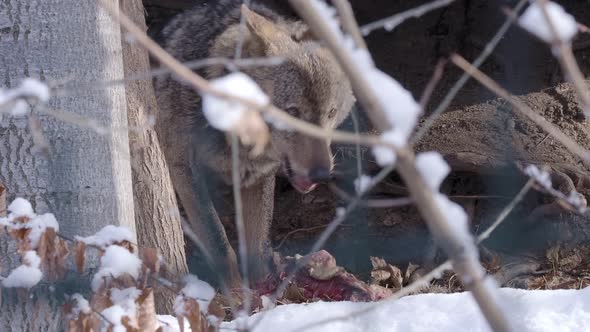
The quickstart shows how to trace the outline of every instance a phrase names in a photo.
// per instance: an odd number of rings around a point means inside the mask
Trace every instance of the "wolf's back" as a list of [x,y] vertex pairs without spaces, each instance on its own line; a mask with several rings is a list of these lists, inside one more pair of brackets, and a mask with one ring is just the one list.
[[[244,0],[203,0],[190,9],[174,17],[159,34],[159,41],[173,56],[182,61],[201,59],[208,57],[208,51],[217,37],[230,25],[238,23],[240,19],[240,12],[239,8]],[[250,8],[269,18],[275,18],[279,16],[288,17],[293,17],[294,13],[289,8],[286,1],[260,0],[251,2]]]

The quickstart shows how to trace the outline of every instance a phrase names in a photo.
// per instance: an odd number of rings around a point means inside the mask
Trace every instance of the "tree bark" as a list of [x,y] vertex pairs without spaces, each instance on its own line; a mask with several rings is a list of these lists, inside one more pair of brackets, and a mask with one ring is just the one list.
[[[53,212],[60,223],[60,232],[68,237],[89,235],[109,224],[124,226],[135,232],[128,134],[120,128],[127,128],[125,88],[120,85],[68,97],[53,97],[48,107],[53,110],[74,113],[97,122],[104,127],[116,129],[100,133],[40,115],[43,133],[50,147],[48,158],[36,151],[27,119],[4,116],[0,122],[0,181],[5,184],[9,201],[18,196],[29,199],[38,213]],[[80,81],[103,81],[123,78],[123,66],[119,26],[94,1],[46,0],[4,0],[0,5],[0,76],[4,87],[16,86],[22,78],[31,76],[47,82],[61,82],[68,79]],[[61,308],[56,304],[59,299],[50,292],[35,292],[36,296],[31,299],[17,299],[13,290],[4,289],[0,318],[0,331],[57,331],[61,322]],[[4,276],[20,263],[13,246],[3,239],[0,243],[0,265]]]
[[[136,224],[139,244],[143,246],[158,248],[174,274],[182,275],[188,271],[185,255],[184,239],[176,199],[170,178],[168,168],[155,131],[148,123],[150,115],[155,116],[157,109],[157,104],[154,93],[151,79],[132,81],[126,85],[127,109],[128,122],[131,128],[141,128],[141,130],[130,130],[129,134],[132,162],[133,188],[134,194]],[[148,53],[141,46],[123,41],[123,56],[125,76],[129,77],[135,74],[149,72],[150,68]],[[140,0],[126,0],[121,3],[121,10],[127,15],[139,26],[146,30],[144,14],[144,8]],[[156,299],[158,313],[170,312],[172,307],[173,294],[157,294]]]

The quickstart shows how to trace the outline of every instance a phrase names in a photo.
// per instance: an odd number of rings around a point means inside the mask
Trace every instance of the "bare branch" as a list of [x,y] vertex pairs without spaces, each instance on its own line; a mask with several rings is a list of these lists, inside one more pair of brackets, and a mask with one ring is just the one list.
[[448,5],[455,0],[437,0],[417,7],[392,16],[387,18],[382,19],[365,25],[360,28],[361,33],[366,36],[375,30],[383,28],[388,31],[390,31],[406,20],[413,17],[416,18],[421,16],[431,11]]
[[[144,73],[137,73],[128,76],[122,79],[105,81],[85,82],[70,82],[63,84],[59,87],[53,88],[52,93],[57,96],[67,96],[89,90],[103,89],[115,85],[128,84],[135,81],[149,79],[155,77],[170,75],[173,71],[168,68],[164,67],[151,70]],[[231,71],[235,71],[241,68],[269,66],[276,66],[281,64],[285,61],[283,57],[261,57],[249,58],[233,59],[218,57],[208,58],[185,62],[182,64],[193,70],[215,65],[222,65]]]
[[353,39],[355,43],[358,48],[367,49],[367,46],[365,42],[354,15],[354,13],[348,0],[333,0],[332,2],[337,10],[339,15],[340,21],[343,27],[343,30],[350,35]]

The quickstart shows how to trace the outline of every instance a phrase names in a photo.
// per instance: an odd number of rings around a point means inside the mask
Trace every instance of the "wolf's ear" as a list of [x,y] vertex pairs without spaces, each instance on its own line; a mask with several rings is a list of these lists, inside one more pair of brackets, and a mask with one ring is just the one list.
[[281,43],[284,43],[285,39],[290,39],[290,37],[274,23],[249,9],[246,5],[241,5],[241,14],[245,19],[246,25],[253,36],[263,49],[263,53],[271,51],[278,51]]

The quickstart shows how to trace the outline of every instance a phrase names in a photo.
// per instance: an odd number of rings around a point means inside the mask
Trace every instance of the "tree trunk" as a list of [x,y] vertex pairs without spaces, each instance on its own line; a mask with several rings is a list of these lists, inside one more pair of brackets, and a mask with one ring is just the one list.
[[[95,121],[104,127],[117,129],[100,133],[40,115],[44,135],[51,149],[48,158],[37,152],[26,119],[4,117],[0,123],[0,181],[5,184],[9,201],[18,196],[30,199],[38,213],[53,212],[60,223],[60,233],[70,237],[77,235],[89,235],[109,224],[121,225],[135,231],[128,135],[124,129],[127,125],[125,91],[124,86],[116,86],[67,97],[53,97],[49,105],[50,109],[73,113]],[[35,77],[47,82],[62,82],[69,79],[79,81],[103,81],[123,78],[123,66],[119,26],[94,1],[48,0],[4,0],[0,5],[0,72],[3,87],[16,86],[23,77]],[[26,301],[16,299],[14,291],[4,289],[0,316],[0,331],[56,331],[60,324],[61,309],[56,304],[56,298],[48,291]],[[0,241],[0,264],[3,276],[20,263],[13,247],[6,241]]]
[[[157,248],[171,268],[172,272],[178,275],[183,275],[188,271],[185,255],[184,240],[175,195],[169,175],[169,171],[162,152],[154,129],[149,126],[149,115],[155,116],[157,105],[151,79],[132,81],[126,85],[128,123],[131,128],[141,128],[141,130],[130,130],[129,134],[132,159],[132,168],[136,223],[139,245]],[[139,45],[123,42],[123,56],[125,73],[126,77],[148,72],[150,68],[148,52]],[[121,10],[125,13],[137,24],[145,29],[144,8],[140,0],[126,0],[121,3]],[[156,298],[157,309],[159,313],[170,312],[172,307],[173,294],[160,294]]]

